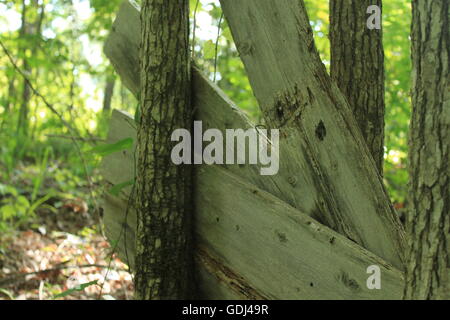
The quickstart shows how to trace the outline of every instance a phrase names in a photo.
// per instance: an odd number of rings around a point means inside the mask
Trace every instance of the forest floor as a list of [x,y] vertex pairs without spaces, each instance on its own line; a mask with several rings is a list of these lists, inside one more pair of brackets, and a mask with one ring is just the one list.
[[131,299],[133,292],[131,276],[127,270],[126,265],[116,258],[109,259],[111,249],[107,241],[101,235],[91,234],[83,237],[64,232],[54,232],[50,235],[44,235],[33,230],[26,230],[4,237],[0,241],[7,244],[8,248],[0,256],[0,299],[11,299],[24,300],[37,299],[42,300],[53,299],[59,295],[68,300],[77,299]]
[[[71,300],[75,299],[92,300],[132,299],[133,295],[132,277],[126,265],[117,258],[108,242],[102,235],[99,219],[95,218],[93,206],[87,204],[82,198],[88,199],[88,192],[80,188],[74,188],[73,194],[67,191],[57,193],[53,196],[44,198],[45,201],[24,219],[15,217],[7,220],[7,228],[4,221],[0,221],[0,246],[0,300],[60,299]],[[0,220],[13,208],[16,212],[20,210],[19,204],[28,202],[31,194],[26,190],[27,179],[17,179],[8,185],[0,183]],[[45,179],[41,189],[46,192],[58,189],[53,175]],[[67,178],[61,181],[68,182]]]

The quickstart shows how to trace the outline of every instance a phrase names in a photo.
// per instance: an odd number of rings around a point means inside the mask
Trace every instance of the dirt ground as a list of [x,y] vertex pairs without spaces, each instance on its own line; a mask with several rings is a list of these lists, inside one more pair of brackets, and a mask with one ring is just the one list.
[[100,229],[84,216],[82,210],[76,211],[77,207],[69,206],[55,220],[55,215],[41,212],[35,222],[27,227],[7,234],[0,234],[0,299],[4,300],[13,299],[25,300],[34,299],[44,300],[51,299],[64,299],[68,300],[79,299],[108,299],[132,299],[133,290],[132,277],[126,265],[117,258],[109,244],[97,229]]

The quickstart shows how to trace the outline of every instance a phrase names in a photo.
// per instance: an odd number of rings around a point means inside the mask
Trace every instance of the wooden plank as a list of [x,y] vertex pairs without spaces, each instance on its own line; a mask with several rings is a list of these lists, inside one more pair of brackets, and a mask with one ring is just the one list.
[[[223,299],[262,299],[261,295],[257,294],[237,273],[217,262],[220,260],[204,248],[197,251],[196,258],[199,283],[199,297],[192,298]],[[130,204],[128,195],[132,187],[126,187],[118,198],[105,192],[102,199],[103,217],[106,235],[121,258],[133,269],[134,265],[135,245],[136,213]],[[134,179],[134,158],[133,153],[136,143],[136,128],[132,116],[123,111],[113,110],[107,142],[112,143],[128,138],[132,138],[134,142],[133,148],[104,157],[100,168],[103,175],[109,183],[110,186]],[[211,269],[218,266],[222,267],[217,269]]]
[[[222,258],[224,262],[238,272],[255,290],[272,299],[397,299],[401,298],[403,281],[400,273],[366,250],[269,194],[248,184],[231,173],[218,167],[203,167],[199,174],[197,190],[197,201],[199,209],[196,218],[196,233],[200,243]],[[367,275],[366,270],[371,265],[378,265],[382,270],[382,291],[369,290],[366,285]]]
[[[280,147],[280,170],[276,176],[260,176],[258,166],[230,166],[235,173],[264,190],[276,196],[296,208],[385,257],[391,257],[392,262],[401,267],[400,259],[398,255],[403,249],[403,232],[389,204],[380,178],[373,173],[368,162],[367,154],[363,155],[360,149],[352,150],[352,158],[348,157],[348,150],[342,147],[345,137],[352,137],[360,132],[346,132],[343,138],[336,141],[340,148],[334,146],[334,141],[317,142],[315,124],[320,121],[318,113],[309,111],[305,114],[311,114],[309,126],[303,129],[307,134],[285,127]],[[105,45],[105,52],[128,87],[136,94],[139,87],[138,55],[139,13],[137,5],[126,1],[120,9],[111,34]],[[194,88],[193,93],[196,112],[195,118],[203,121],[208,128],[248,128],[253,126],[245,116],[219,89],[195,69],[193,75]],[[359,147],[365,148],[364,143],[358,139]],[[334,120],[327,117],[327,127]],[[238,41],[241,48],[247,42]],[[339,125],[347,125],[341,121]]]
[[[125,194],[120,197],[114,197],[105,193],[102,200],[102,207],[104,214],[103,220],[107,237],[113,245],[114,250],[124,262],[128,264],[133,272],[135,255],[135,238],[136,220],[137,216],[132,206],[128,206],[128,200]],[[200,250],[196,251],[196,267],[198,283],[198,295],[192,298],[196,298],[213,300],[220,299],[229,299],[229,300],[254,298],[255,295],[249,296],[244,289],[248,286],[242,279],[233,272],[223,272],[224,267],[219,263],[217,258],[213,257],[206,249]],[[228,275],[233,273],[233,277]],[[218,264],[221,268],[217,268]]]
[[[379,258],[275,197],[240,178],[232,171],[219,166],[198,166],[197,171],[195,203],[197,210],[194,223],[197,242],[196,257],[201,298],[218,299],[401,299],[403,281],[401,273]],[[134,232],[136,225],[136,213],[131,209],[127,211],[127,196],[125,191],[121,199],[105,195],[103,207],[107,237],[118,245],[118,251],[123,259],[133,265],[134,257]],[[125,169],[133,166],[133,159],[120,153],[104,157],[102,174],[109,180],[123,181],[132,178],[132,170]],[[110,143],[129,137],[134,138],[136,134],[130,116],[125,113],[114,111],[108,139]],[[366,270],[369,265],[377,265],[381,267],[382,290],[368,290],[366,286],[367,277]]]
[[[323,200],[313,187],[314,176],[303,174],[299,175],[298,170],[304,170],[308,174],[312,171],[298,166],[291,167],[290,164],[299,163],[305,165],[305,161],[297,161],[297,157],[301,157],[294,139],[286,139],[289,152],[284,153],[282,145],[281,155],[282,159],[289,158],[289,161],[282,161],[279,174],[274,177],[261,177],[255,166],[227,166],[228,170],[251,182],[261,189],[268,191],[295,207],[303,209],[310,215],[320,217],[321,204]],[[200,74],[194,71],[194,100],[198,111],[197,118],[203,120],[207,127],[223,129],[228,128],[246,128],[251,126],[244,116],[226,97],[223,93]],[[211,258],[196,259],[200,261],[210,261],[209,263],[201,263],[200,274],[201,279],[200,284],[205,297],[212,298],[228,297],[243,298],[253,298],[259,294],[249,293],[253,290],[245,290],[246,284],[229,266],[222,272],[208,270],[204,265],[214,265],[211,261],[221,261],[210,252],[203,255]],[[127,152],[109,157],[104,163],[104,167],[108,180],[115,184],[129,180],[133,177],[133,157],[131,152]],[[122,223],[125,203],[120,204],[108,197],[105,202],[105,224],[110,238],[117,239],[117,232],[125,227]],[[122,138],[134,136],[133,121],[128,115],[115,111],[111,122],[110,141],[116,141]],[[106,46],[104,51],[115,52],[109,57],[115,62],[117,70],[134,70],[130,66],[136,65],[137,49],[135,51],[132,46],[138,47],[136,43],[128,45],[119,50],[112,50]],[[133,38],[129,35],[137,33],[130,22],[139,20],[131,19],[123,20],[129,23],[127,27],[115,22],[115,30],[109,40],[109,44],[115,36]],[[130,89],[138,88],[139,84],[136,80],[128,81]],[[226,274],[233,274],[234,284],[230,287]],[[139,79],[138,72],[129,73],[130,79]],[[126,234],[132,237],[134,228],[132,223]],[[136,15],[137,9],[133,6],[131,12]],[[134,244],[134,239],[127,240],[127,244]],[[120,242],[123,257],[124,245]],[[129,218],[133,219],[133,213],[129,214]],[[135,52],[135,55],[127,55],[131,52]],[[127,2],[123,5],[127,8]]]
[[[321,216],[327,215],[322,197],[314,186],[315,177],[304,161],[300,161],[302,156],[298,151],[298,143],[293,139],[285,139],[280,147],[280,168],[278,174],[274,176],[260,176],[259,167],[252,165],[239,165],[227,166],[227,168],[264,190],[278,197],[289,204],[315,218],[321,220]],[[106,42],[104,50],[127,87],[136,95],[139,89],[139,70],[138,51],[139,39],[135,36],[140,33],[139,14],[139,7],[133,1],[125,1],[120,8],[111,33]],[[246,129],[254,126],[248,119],[218,87],[210,81],[196,69],[193,69],[193,104],[196,111],[195,119],[203,121],[204,129],[215,128],[222,130],[239,128]],[[118,183],[123,181],[113,181]]]
[[[104,48],[104,52],[114,67],[116,71],[120,76],[122,83],[136,96],[139,90],[139,72],[140,68],[139,57],[140,29],[140,22],[139,5],[133,0],[125,0],[122,4],[114,22],[110,35],[105,42]],[[125,28],[122,26],[129,26],[129,28]],[[120,56],[120,60],[115,58]]]
[[222,8],[245,66],[255,95],[267,120],[271,125],[282,130],[281,136],[290,137],[290,141],[295,143],[298,151],[297,176],[307,175],[314,178],[312,184],[321,196],[322,206],[328,209],[321,211],[323,222],[398,267],[403,269],[403,258],[405,243],[405,233],[387,195],[381,178],[377,173],[374,163],[346,100],[335,84],[330,79],[314,45],[314,41],[309,21],[303,1],[291,0],[220,0]]

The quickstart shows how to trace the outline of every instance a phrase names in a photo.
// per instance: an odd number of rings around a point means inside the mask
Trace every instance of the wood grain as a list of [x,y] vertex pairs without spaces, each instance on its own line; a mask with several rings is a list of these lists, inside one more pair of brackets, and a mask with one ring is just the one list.
[[[197,242],[196,260],[198,267],[198,278],[201,297],[210,299],[401,299],[403,280],[402,273],[381,259],[341,235],[322,225],[312,218],[238,176],[232,171],[220,166],[205,166],[197,166],[195,205],[197,209],[194,223]],[[107,236],[117,247],[120,256],[132,266],[134,261],[134,235],[136,215],[131,206],[127,213],[127,191],[119,197],[104,196],[103,209]],[[102,165],[102,174],[112,184],[132,179],[132,170],[124,170],[133,166],[133,157],[123,152],[106,156]],[[108,139],[110,143],[129,137],[134,138],[135,133],[131,117],[114,110]],[[366,268],[371,265],[379,265],[382,271],[382,290],[369,290],[366,286]]]

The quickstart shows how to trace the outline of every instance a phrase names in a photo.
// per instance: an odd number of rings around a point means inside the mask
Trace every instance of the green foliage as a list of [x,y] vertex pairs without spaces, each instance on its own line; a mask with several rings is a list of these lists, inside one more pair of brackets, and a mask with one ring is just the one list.
[[40,164],[39,167],[40,170],[38,175],[36,179],[34,179],[33,187],[33,191],[31,196],[31,200],[34,201],[35,200],[37,196],[43,181],[45,177],[48,161],[49,154],[50,154],[52,150],[51,146],[48,146],[45,150]]
[[93,148],[86,152],[86,154],[96,154],[102,157],[113,153],[118,152],[129,149],[133,146],[133,139],[131,138],[126,138],[124,139],[119,141],[115,143],[109,144],[104,144]]
[[[33,86],[76,131],[76,137],[38,96],[31,94],[27,97],[23,80],[4,54],[0,54],[0,177],[0,228],[4,229],[24,222],[55,196],[74,197],[86,191],[89,179],[94,184],[100,179],[95,171],[99,157],[130,148],[133,142],[130,138],[108,146],[97,142],[107,134],[109,113],[101,111],[106,80],[117,80],[111,106],[132,113],[138,123],[140,116],[140,109],[136,98],[125,88],[102,52],[102,47],[122,0],[64,0],[14,1],[0,2],[0,39],[8,49],[18,67],[25,72]],[[411,70],[409,33],[411,17],[411,0],[384,1],[383,18],[386,76],[385,181],[392,199],[398,203],[405,203],[408,176],[406,168],[407,142],[410,113],[410,78]],[[190,0],[192,23],[197,3],[194,61],[243,110],[256,124],[265,124],[226,20],[222,21],[218,38],[219,19],[222,13],[217,0]],[[328,0],[305,0],[319,53],[326,68],[330,64]],[[109,192],[117,194],[134,182],[128,181],[112,187]],[[21,29],[22,19],[29,25],[37,26],[41,21],[41,28]],[[21,16],[25,5],[25,16]],[[90,195],[101,191],[93,190]]]
[[29,201],[24,195],[20,194],[18,190],[11,186],[0,184],[0,194],[1,198],[0,205],[0,231],[6,231],[10,227],[16,228],[27,221],[34,214],[35,204],[32,205]]
[[0,183],[0,231],[6,231],[19,228],[30,223],[35,219],[37,211],[42,208],[46,208],[53,212],[58,211],[48,202],[53,199],[70,199],[82,195],[83,191],[79,190],[83,183],[81,178],[76,176],[71,170],[57,167],[54,163],[50,164],[48,161],[49,148],[38,165],[21,166],[20,170],[16,170],[10,177],[10,184]]
[[136,107],[136,109],[134,115],[134,119],[135,123],[139,124],[140,122],[141,113],[140,104],[138,103]]
[[209,40],[204,43],[203,51],[203,55],[204,59],[206,59],[210,60],[215,58],[215,47],[216,49],[215,43],[211,40]]
[[411,0],[405,1],[388,1],[384,2],[383,26],[384,30],[383,37],[384,37],[386,77],[386,109],[385,144],[386,148],[385,167],[385,181],[387,185],[391,196],[395,202],[401,203],[405,202],[407,191],[408,174],[406,169],[407,163],[409,120],[411,116],[411,102],[410,98],[411,78],[411,43],[410,38],[411,10]]
[[118,196],[122,190],[129,186],[130,186],[134,185],[135,181],[134,180],[130,180],[128,181],[114,185],[109,191],[110,194],[116,196]]
[[88,287],[93,285],[97,285],[98,281],[96,280],[94,281],[93,281],[81,284],[74,288],[69,289],[54,296],[53,299],[56,299],[65,297],[70,295],[76,292],[82,291],[86,289]]
[[14,300],[14,298],[13,294],[9,291],[5,289],[1,288],[0,289],[0,293],[1,293],[7,296],[9,298],[7,299]]

